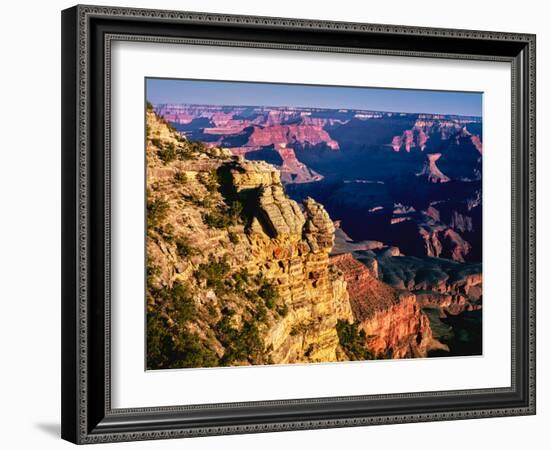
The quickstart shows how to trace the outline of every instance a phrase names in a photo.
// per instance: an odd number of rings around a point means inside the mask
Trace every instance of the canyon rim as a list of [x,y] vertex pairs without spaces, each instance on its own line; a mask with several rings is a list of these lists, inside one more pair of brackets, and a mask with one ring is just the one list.
[[469,356],[482,355],[482,176],[483,130],[480,93],[147,78],[146,83],[145,126],[146,178],[146,318],[146,366],[148,370],[276,364],[336,362],[388,359]]

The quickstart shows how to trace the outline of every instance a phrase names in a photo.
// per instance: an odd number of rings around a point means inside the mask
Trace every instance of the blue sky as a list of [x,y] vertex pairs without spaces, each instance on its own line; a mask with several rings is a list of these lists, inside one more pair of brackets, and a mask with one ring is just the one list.
[[361,109],[383,111],[419,113],[431,113],[482,116],[482,94],[478,92],[466,92],[371,88],[367,87],[351,87],[264,83],[146,78],[147,100],[153,103],[179,103],[217,105],[291,106],[300,106],[304,107]]

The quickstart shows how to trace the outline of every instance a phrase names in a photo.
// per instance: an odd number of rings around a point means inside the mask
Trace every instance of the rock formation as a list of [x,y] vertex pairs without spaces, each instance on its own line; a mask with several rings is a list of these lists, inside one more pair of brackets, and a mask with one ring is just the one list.
[[283,162],[280,167],[281,175],[281,181],[284,183],[307,183],[322,180],[324,177],[308,167],[297,159],[294,149],[285,146],[285,144],[281,144],[276,147],[276,150],[281,157]]
[[408,154],[412,148],[418,148],[423,151],[429,138],[423,130],[419,129],[409,129],[405,130],[401,136],[394,136],[392,140],[391,145],[394,151],[399,152],[403,148]]
[[[149,111],[147,115],[149,136],[147,147],[148,225],[147,253],[148,259],[148,302],[150,367],[174,367],[331,361],[344,359],[336,329],[337,320],[352,322],[353,318],[344,277],[328,263],[334,240],[334,226],[324,207],[308,198],[301,207],[285,195],[278,170],[266,163],[231,157],[222,150],[203,148],[197,152]],[[154,352],[162,342],[164,353],[175,355],[172,361],[162,360],[162,351]]]
[[452,214],[450,224],[451,227],[461,232],[472,232],[474,228],[473,226],[473,222],[471,217],[461,213],[457,211],[452,211]]
[[436,164],[436,161],[441,158],[441,153],[436,153],[432,154],[427,154],[423,169],[416,175],[419,176],[426,177],[429,182],[434,183],[445,183],[450,181],[450,178],[443,174]]
[[420,114],[412,127],[403,131],[401,135],[394,136],[390,144],[394,151],[398,152],[403,149],[408,152],[416,148],[423,152],[426,147],[430,139],[437,141],[444,141],[452,138],[457,139],[464,138],[468,138],[472,143],[480,154],[482,153],[482,143],[479,135],[470,133],[466,127],[469,123],[469,118],[461,119],[460,118],[437,115],[426,115]]
[[[392,357],[423,357],[433,348],[444,349],[434,338],[427,315],[447,317],[482,308],[481,265],[468,262],[479,261],[481,202],[481,126],[479,118],[324,109],[181,105],[156,105],[160,118],[150,108],[147,113],[147,252],[148,368],[191,367],[338,361]],[[353,164],[331,167],[350,148],[356,161],[385,163],[382,173],[355,173]],[[361,342],[367,354],[352,355],[341,330],[350,331],[361,329],[351,344]],[[469,156],[463,167],[453,167],[465,148]],[[393,182],[392,176],[401,170],[412,177]],[[430,183],[414,176],[425,157],[424,168],[419,174]],[[446,192],[460,191],[459,196],[447,199]],[[346,233],[328,215],[343,222]],[[353,172],[341,178],[343,169]]]
[[465,125],[454,137],[455,141],[457,142],[461,139],[468,139],[471,143],[479,153],[481,155],[483,151],[481,139],[479,135],[475,135],[469,132]]
[[353,241],[343,230],[340,225],[340,221],[334,221],[335,233],[335,242],[332,250],[331,255],[337,255],[345,253],[350,253],[356,251],[366,251],[374,249],[380,249],[384,247],[383,243],[379,241],[366,240],[362,241]]
[[[472,245],[459,233],[471,233],[474,228],[472,218],[453,209],[449,209],[445,203],[441,203],[441,207],[446,206],[446,218],[442,218],[441,210],[430,205],[425,210],[417,211],[412,207],[396,203],[389,224],[394,227],[394,235],[398,236],[396,245],[403,246],[405,254],[410,249],[422,247],[424,256],[440,258],[446,258],[461,262],[466,261],[472,249]],[[453,207],[464,209],[465,205],[460,204]]]
[[441,344],[434,340],[428,319],[417,302],[415,295],[409,292],[399,290],[377,279],[377,270],[370,270],[350,254],[344,254],[330,258],[332,263],[344,273],[350,296],[350,301],[355,320],[360,324],[360,328],[364,330],[367,337],[367,348],[377,357],[390,357],[394,358],[417,357],[426,357],[429,350],[437,348],[445,348]]
[[[278,166],[281,171],[283,184],[306,183],[323,180],[324,176],[322,169],[313,170],[304,156],[297,157],[295,151],[305,149],[313,153],[372,145],[390,146],[395,152],[410,153],[428,151],[446,154],[447,150],[455,154],[455,147],[460,147],[464,144],[474,149],[475,156],[482,155],[481,122],[479,117],[427,114],[392,113],[375,111],[297,107],[171,104],[154,105],[156,112],[178,128],[191,139],[206,141],[209,145],[230,148],[234,155],[243,155],[250,159],[263,159]],[[471,160],[472,168],[464,166],[459,169],[460,174],[446,173],[447,177],[479,180],[481,163]],[[446,182],[445,176],[437,176],[431,181]],[[263,155],[268,158],[276,158],[280,163],[263,158],[261,152],[268,149]],[[460,159],[463,154],[459,152],[454,156]]]
[[303,145],[316,145],[322,143],[326,144],[331,150],[338,150],[339,146],[322,127],[313,125],[274,125],[263,127],[255,127],[246,144],[247,147],[254,147],[259,148],[264,146],[284,144],[286,146],[297,143]]
[[481,264],[460,263],[452,260],[435,258],[420,258],[403,256],[399,257],[389,257],[385,256],[379,257],[373,255],[369,257],[376,260],[381,280],[397,289],[406,290],[416,295],[417,302],[422,308],[438,308],[442,315],[456,315],[466,311],[480,309],[482,300],[482,279]]

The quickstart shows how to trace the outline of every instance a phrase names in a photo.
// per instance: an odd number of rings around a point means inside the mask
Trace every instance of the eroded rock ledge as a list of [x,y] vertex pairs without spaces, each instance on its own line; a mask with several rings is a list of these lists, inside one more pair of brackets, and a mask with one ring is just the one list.
[[377,357],[405,358],[410,357],[426,357],[430,349],[448,349],[433,338],[428,317],[422,311],[414,294],[406,291],[399,290],[379,280],[376,265],[369,269],[350,254],[343,254],[331,257],[331,262],[345,274],[352,309],[354,318],[365,332],[367,337],[367,348]]

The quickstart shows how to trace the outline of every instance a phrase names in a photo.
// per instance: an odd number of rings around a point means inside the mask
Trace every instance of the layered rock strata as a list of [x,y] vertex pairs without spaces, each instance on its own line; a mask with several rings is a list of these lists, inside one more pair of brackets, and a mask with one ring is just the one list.
[[[324,208],[312,199],[306,199],[301,206],[285,195],[278,171],[270,164],[230,156],[222,149],[204,149],[196,151],[150,111],[147,115],[149,131],[147,148],[148,226],[147,250],[148,268],[148,313],[166,327],[173,343],[193,341],[193,352],[199,347],[201,360],[189,362],[183,352],[178,360],[157,365],[164,367],[195,365],[227,365],[335,361],[346,358],[341,351],[336,326],[337,320],[354,321],[344,277],[329,264],[329,253],[334,243],[334,226]],[[183,305],[194,312],[182,318],[179,312]]]
[[397,289],[379,280],[376,266],[369,269],[350,254],[343,254],[331,258],[332,263],[344,273],[350,296],[350,301],[355,320],[360,324],[360,328],[365,331],[367,338],[367,348],[376,357],[400,358],[415,357],[426,357],[429,350],[437,348],[446,349],[443,345],[433,339],[428,317],[422,312],[421,307],[417,302],[414,294]]

